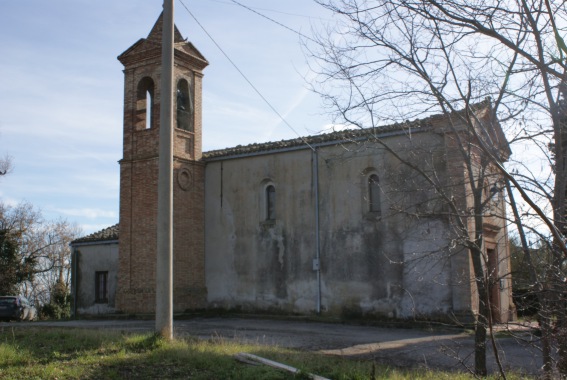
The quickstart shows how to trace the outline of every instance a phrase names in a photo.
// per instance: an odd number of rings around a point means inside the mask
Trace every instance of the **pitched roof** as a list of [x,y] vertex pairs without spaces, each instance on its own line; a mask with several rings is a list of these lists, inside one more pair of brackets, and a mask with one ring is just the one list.
[[[163,31],[163,11],[156,21],[149,34],[147,40],[155,43],[161,45],[162,41]],[[176,25],[174,25],[174,43],[186,42],[178,29]]]
[[229,157],[256,153],[258,154],[293,148],[309,148],[309,145],[328,145],[345,143],[363,140],[371,138],[381,138],[396,132],[411,133],[416,133],[420,131],[429,130],[433,125],[447,117],[447,115],[440,114],[431,116],[426,118],[383,126],[367,128],[348,129],[315,135],[300,137],[292,139],[273,142],[259,143],[255,143],[243,146],[239,145],[235,147],[203,152],[203,161],[212,160],[223,157]]
[[[118,60],[126,66],[140,61],[156,59],[160,59],[161,55],[163,32],[163,12],[158,18],[147,37],[140,39],[130,47],[118,56]],[[190,42],[183,37],[175,24],[174,27],[174,49],[176,57],[181,57],[194,63],[195,67],[202,71],[209,63],[199,50]]]
[[398,131],[409,128],[416,129],[426,129],[427,123],[420,122],[416,123],[406,123],[377,128],[357,129],[350,129],[320,134],[273,142],[259,143],[254,143],[247,145],[239,145],[235,147],[203,152],[203,161],[213,160],[217,158],[258,153],[269,152],[293,148],[307,148],[314,145],[337,144],[356,141],[374,136],[378,137],[387,133]]
[[70,243],[73,244],[91,242],[105,241],[118,240],[119,236],[119,223],[112,226],[91,234],[73,241]]
[[[448,114],[437,114],[421,119],[377,127],[350,129],[315,135],[301,137],[273,142],[257,143],[203,152],[203,161],[210,161],[226,159],[239,156],[267,154],[277,152],[282,150],[303,149],[307,149],[311,146],[330,145],[341,144],[375,138],[383,138],[393,134],[404,133],[410,134],[429,130],[438,127],[447,121],[453,114],[463,116],[464,111],[455,111],[454,113]],[[508,143],[498,123],[493,126],[497,135],[495,142],[507,151],[509,151]],[[471,105],[472,110],[491,109],[491,100],[488,98],[483,101]],[[489,115],[485,111],[483,115]]]

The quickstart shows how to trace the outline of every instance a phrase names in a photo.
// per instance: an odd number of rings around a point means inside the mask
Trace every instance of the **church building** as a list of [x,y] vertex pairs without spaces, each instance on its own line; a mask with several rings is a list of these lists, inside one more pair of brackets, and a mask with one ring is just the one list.
[[[209,61],[175,29],[174,74],[175,89],[174,170],[174,312],[211,309],[290,314],[318,314],[343,317],[412,318],[469,321],[479,302],[469,250],[462,243],[464,234],[474,234],[474,223],[466,222],[465,231],[455,227],[454,218],[471,210],[472,198],[464,157],[455,140],[466,128],[459,112],[373,129],[355,129],[269,143],[256,143],[202,153],[202,99],[203,73]],[[155,313],[156,300],[157,196],[162,20],[160,16],[147,38],[142,38],[118,57],[124,68],[123,156],[120,161],[120,223],[72,242],[72,289],[75,315],[118,313],[137,314]],[[497,185],[501,179],[489,166],[482,171],[486,184],[482,247],[490,277],[490,300],[495,321],[505,322],[514,317],[504,197]],[[496,151],[506,158],[511,152],[498,122],[492,119],[489,100],[475,105],[475,117]]]

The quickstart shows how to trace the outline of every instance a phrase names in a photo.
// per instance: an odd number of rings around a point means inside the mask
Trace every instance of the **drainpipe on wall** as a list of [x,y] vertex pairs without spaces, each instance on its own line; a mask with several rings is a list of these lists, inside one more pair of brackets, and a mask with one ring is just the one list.
[[320,259],[320,244],[319,221],[319,193],[318,189],[319,187],[318,164],[318,153],[316,148],[312,150],[313,162],[313,177],[315,201],[315,235],[316,257],[313,261],[313,270],[316,271],[317,281],[317,303],[316,310],[317,314],[321,314],[321,282]]
[[72,247],[72,277],[73,281],[72,286],[72,303],[73,307],[72,310],[72,318],[76,320],[77,300],[77,279],[78,257],[78,253],[76,248]]

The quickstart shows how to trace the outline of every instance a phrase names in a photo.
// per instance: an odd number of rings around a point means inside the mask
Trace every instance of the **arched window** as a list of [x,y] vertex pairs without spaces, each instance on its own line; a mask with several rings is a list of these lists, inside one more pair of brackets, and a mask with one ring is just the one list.
[[276,196],[276,191],[274,186],[272,185],[268,185],[265,190],[266,194],[266,220],[275,220],[276,216],[275,212]]
[[369,211],[375,213],[381,213],[381,190],[379,184],[379,177],[375,174],[373,174],[368,177],[368,193]]
[[194,108],[192,94],[192,89],[189,85],[188,81],[184,79],[178,80],[177,89],[177,117],[177,128],[185,130],[192,132],[194,131],[193,124],[193,114]]
[[138,83],[136,105],[136,120],[135,127],[137,130],[148,129],[153,126],[153,120],[154,92],[154,83],[152,79],[148,77],[145,77]]

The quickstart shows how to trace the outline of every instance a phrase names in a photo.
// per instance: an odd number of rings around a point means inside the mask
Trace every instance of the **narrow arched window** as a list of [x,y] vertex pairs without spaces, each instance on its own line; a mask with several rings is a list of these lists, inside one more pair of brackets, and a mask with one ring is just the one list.
[[368,192],[369,210],[370,212],[379,213],[381,212],[381,190],[379,184],[379,179],[376,174],[372,174],[368,179]]
[[270,185],[266,187],[266,220],[275,220],[276,216],[275,213],[276,193],[274,185]]
[[152,94],[149,90],[147,91],[146,92],[146,118],[145,116],[146,123],[145,128],[147,129],[151,128],[151,122],[153,118],[152,116],[153,102],[153,98]]
[[144,77],[138,84],[136,103],[136,118],[135,127],[137,130],[148,129],[153,126],[153,121],[154,93],[154,83],[152,79],[148,77]]
[[189,85],[188,80],[182,79],[178,81],[176,94],[177,98],[177,108],[176,106],[177,114],[177,128],[193,132],[193,121],[194,117],[193,114],[194,109],[192,95],[192,89]]

